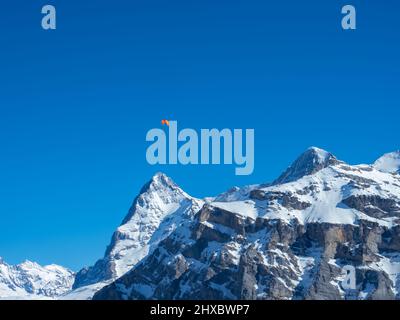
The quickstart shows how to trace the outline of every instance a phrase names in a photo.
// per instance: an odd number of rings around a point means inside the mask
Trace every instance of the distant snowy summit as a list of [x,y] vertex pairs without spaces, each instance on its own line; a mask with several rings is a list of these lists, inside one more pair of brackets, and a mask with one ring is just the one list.
[[400,151],[395,151],[397,152],[388,153],[384,155],[380,158],[374,163],[374,167],[378,170],[389,173],[400,173]]
[[62,295],[71,290],[74,279],[74,273],[66,268],[56,265],[41,266],[36,263],[30,261],[26,261],[17,265],[10,265],[0,258],[0,300],[5,299],[52,299]]
[[[74,276],[64,272],[65,284],[53,293],[40,290],[46,281],[35,283],[35,296],[20,294],[26,298],[49,297],[60,299],[195,299],[347,299],[347,292],[340,287],[340,268],[345,264],[355,265],[359,282],[357,292],[351,293],[360,299],[399,298],[400,286],[400,193],[399,152],[388,153],[370,165],[349,165],[324,150],[312,146],[302,154],[274,182],[233,188],[219,195],[201,200],[189,195],[163,173],[158,173],[143,187],[123,221],[114,233],[104,256],[92,266],[81,270]],[[46,275],[39,274],[36,279],[44,279]],[[36,295],[38,290],[47,294]]]

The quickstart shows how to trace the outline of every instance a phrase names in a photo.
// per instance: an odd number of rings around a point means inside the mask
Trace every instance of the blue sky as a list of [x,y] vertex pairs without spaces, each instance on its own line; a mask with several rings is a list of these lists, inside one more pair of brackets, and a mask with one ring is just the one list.
[[[324,1],[310,0],[254,1],[187,0],[111,1],[15,1],[2,1],[0,14],[0,255],[13,264],[29,258],[43,264],[55,262],[77,270],[102,256],[113,231],[121,222],[139,189],[157,171],[164,171],[193,196],[214,195],[236,185],[266,182],[275,178],[306,148],[313,145],[326,149],[349,163],[370,163],[383,153],[399,149],[398,119],[400,115],[399,80],[400,70],[399,1]],[[246,177],[235,176],[233,166],[174,166],[152,167],[145,161],[145,137],[147,130],[160,126],[161,119],[177,120],[182,128],[255,128],[255,173]],[[53,3],[58,10],[57,31],[43,31],[40,26],[42,5]],[[358,30],[342,31],[340,23],[342,6],[349,3],[356,5]]]

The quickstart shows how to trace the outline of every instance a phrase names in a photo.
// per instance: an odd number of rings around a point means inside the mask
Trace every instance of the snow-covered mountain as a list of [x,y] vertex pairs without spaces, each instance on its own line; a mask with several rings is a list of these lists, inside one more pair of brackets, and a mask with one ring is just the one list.
[[56,265],[41,266],[34,262],[26,261],[17,265],[10,265],[0,258],[0,299],[53,299],[66,293],[71,290],[74,279],[74,273],[66,268]]
[[95,292],[105,285],[125,274],[158,245],[159,242],[167,237],[186,220],[190,220],[203,204],[201,200],[191,197],[181,189],[168,177],[161,173],[157,173],[142,189],[121,225],[115,232],[103,258],[93,266],[82,270],[77,274],[74,285],[74,291],[66,295],[64,299],[82,299],[91,298]]
[[[74,278],[72,272],[57,266],[41,267],[31,262],[11,267],[0,260],[0,297],[37,299],[44,298],[73,299],[214,299],[400,299],[400,193],[399,152],[386,154],[371,165],[351,165],[339,160],[329,152],[313,147],[299,156],[288,169],[273,182],[243,187],[234,187],[220,195],[202,200],[191,197],[164,174],[158,173],[143,187],[119,228],[115,231],[103,257],[92,266],[79,271]],[[341,268],[346,265],[352,265],[356,269],[357,289],[348,291],[340,285],[344,276]]]
[[[338,160],[330,153],[317,148],[309,148],[272,184],[264,184],[232,189],[222,195],[209,199],[196,214],[184,219],[164,239],[160,238],[149,253],[128,272],[95,294],[94,299],[389,299],[400,298],[400,175],[390,159],[396,158],[395,154],[386,155],[373,165],[350,165]],[[342,268],[345,264],[356,267],[357,289],[349,291],[340,286],[343,279]]]

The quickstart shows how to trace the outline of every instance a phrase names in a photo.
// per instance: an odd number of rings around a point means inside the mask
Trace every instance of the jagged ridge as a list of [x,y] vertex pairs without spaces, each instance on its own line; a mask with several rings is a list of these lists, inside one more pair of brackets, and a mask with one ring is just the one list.
[[17,265],[10,265],[0,258],[0,299],[40,299],[55,298],[71,290],[75,275],[72,271],[57,265],[40,266],[39,264],[30,261],[26,261]]

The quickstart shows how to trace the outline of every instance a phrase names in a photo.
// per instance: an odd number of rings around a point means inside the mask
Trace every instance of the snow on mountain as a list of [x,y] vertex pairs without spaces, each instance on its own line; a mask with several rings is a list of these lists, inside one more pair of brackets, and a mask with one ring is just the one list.
[[[42,267],[28,261],[18,266],[9,266],[0,259],[0,298],[27,299],[43,299],[54,298],[68,300],[103,299],[341,299],[354,298],[363,299],[400,298],[400,193],[399,152],[385,154],[372,165],[349,165],[324,150],[310,147],[273,183],[233,188],[217,196],[199,200],[188,195],[164,174],[158,173],[143,187],[122,223],[115,232],[103,258],[97,261],[95,265],[81,270],[72,281],[73,273],[57,265]],[[340,285],[341,265],[356,264],[358,284],[357,290],[349,295]]]
[[334,155],[324,150],[315,147],[311,147],[305,151],[278,179],[274,181],[274,185],[295,181],[304,176],[312,174],[330,165],[336,164],[339,162]]
[[[236,187],[214,198],[210,198],[192,220],[186,220],[161,242],[130,271],[95,294],[94,299],[306,299],[387,299],[400,298],[400,254],[400,175],[385,172],[372,165],[350,165],[338,160],[329,152],[313,147],[301,155],[272,185],[257,185],[241,188]],[[340,286],[341,268],[345,265],[356,265],[358,288],[349,293]]]
[[389,173],[400,173],[400,151],[396,151],[396,152],[387,153],[381,157],[374,163],[374,167],[378,170]]
[[53,299],[71,290],[74,279],[74,273],[67,269],[57,265],[40,266],[39,264],[33,262],[27,261],[17,265],[9,265],[0,258],[0,299]]
[[[378,169],[375,165],[358,165],[352,166],[338,160],[329,152],[313,147],[304,152],[272,185],[255,185],[242,188],[235,188],[228,192],[214,198],[211,205],[239,214],[255,218],[260,217],[266,219],[279,219],[289,222],[295,218],[302,224],[314,222],[341,224],[356,224],[360,220],[367,220],[390,226],[400,215],[400,208],[396,203],[400,203],[400,177]],[[366,199],[367,204],[363,207],[357,204],[357,199]],[[392,214],[386,214],[389,209]],[[276,181],[288,181],[279,183]]]
[[104,258],[100,260],[93,266],[82,270],[77,274],[74,286],[74,291],[65,296],[65,298],[89,298],[100,287],[121,276],[131,269],[153,249],[161,241],[174,231],[183,221],[191,218],[201,207],[203,203],[201,200],[191,197],[180,188],[168,177],[162,173],[158,173],[142,189],[121,225],[112,236],[112,240],[106,251]]
[[[352,167],[344,164],[338,164],[323,169],[312,175],[305,176],[296,181],[254,190],[247,201],[248,212],[253,211],[258,216],[270,219],[281,219],[287,221],[297,219],[301,224],[312,222],[323,222],[335,224],[356,224],[360,219],[372,221],[389,226],[398,218],[400,207],[394,204],[389,215],[384,209],[388,204],[379,202],[400,202],[399,186],[400,178],[376,170],[371,167],[356,166]],[[363,207],[357,205],[356,200],[370,197],[370,202]],[[235,202],[227,205],[236,206]],[[217,202],[215,205],[220,206]]]
[[57,300],[91,300],[95,293],[102,289],[104,287],[110,284],[114,280],[110,279],[109,280],[103,281],[77,288],[67,292],[64,294],[58,297]]

